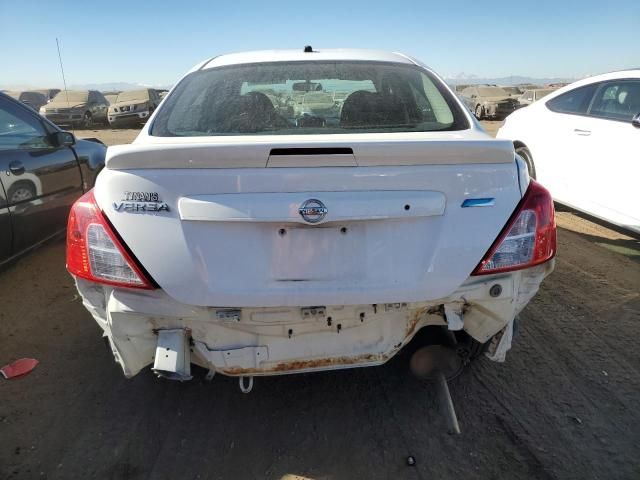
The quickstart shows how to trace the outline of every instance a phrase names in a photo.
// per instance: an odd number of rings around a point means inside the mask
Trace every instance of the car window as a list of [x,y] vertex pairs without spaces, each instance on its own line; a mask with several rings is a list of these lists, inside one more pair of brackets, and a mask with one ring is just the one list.
[[534,99],[534,92],[530,91],[525,95],[525,99],[529,101],[533,101]]
[[637,114],[640,113],[640,81],[630,80],[618,80],[602,84],[596,94],[589,111],[590,115],[607,119],[629,121]]
[[4,99],[0,99],[0,151],[7,150],[27,150],[48,148],[51,146],[48,139],[48,135],[42,123],[33,115],[31,115],[18,106],[12,104]]
[[552,111],[560,113],[577,114],[586,114],[587,111],[592,98],[597,87],[597,84],[592,84],[586,86],[580,87],[565,93],[548,101],[545,105]]
[[427,71],[411,65],[377,62],[316,62],[283,62],[228,66],[194,72],[183,79],[161,108],[151,129],[152,136],[202,136],[264,134],[325,134],[381,132],[416,132],[465,129],[469,127],[460,108],[446,88]]

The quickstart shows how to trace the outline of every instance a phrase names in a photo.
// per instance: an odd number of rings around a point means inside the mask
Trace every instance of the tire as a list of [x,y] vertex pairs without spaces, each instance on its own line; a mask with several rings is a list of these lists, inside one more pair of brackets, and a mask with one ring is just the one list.
[[28,181],[21,181],[11,186],[7,192],[8,196],[9,205],[13,205],[31,200],[36,197],[36,190],[34,185]]
[[516,147],[515,151],[525,162],[528,168],[530,177],[536,180],[536,172],[535,167],[531,153],[526,146]]
[[482,120],[484,116],[484,110],[482,106],[481,105],[477,105],[475,109],[475,115],[478,120]]
[[85,129],[90,129],[93,125],[93,120],[92,116],[90,112],[85,112],[85,113],[82,120],[82,127]]

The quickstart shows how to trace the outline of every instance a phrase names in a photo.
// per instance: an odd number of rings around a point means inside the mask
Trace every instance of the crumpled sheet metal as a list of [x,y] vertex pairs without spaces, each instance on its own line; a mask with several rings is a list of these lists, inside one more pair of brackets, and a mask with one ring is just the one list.
[[506,359],[506,353],[510,350],[512,345],[514,325],[515,319],[512,319],[504,328],[504,329],[494,336],[485,354],[486,357],[493,361],[500,362],[504,362]]

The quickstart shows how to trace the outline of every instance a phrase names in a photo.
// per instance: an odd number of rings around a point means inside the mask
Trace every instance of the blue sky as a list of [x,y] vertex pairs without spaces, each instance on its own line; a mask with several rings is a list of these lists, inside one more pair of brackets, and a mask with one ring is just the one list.
[[640,67],[640,0],[618,1],[488,2],[463,0],[444,2],[298,0],[294,2],[222,1],[112,1],[106,2],[0,0],[0,85],[56,86],[61,83],[55,40],[60,39],[68,84],[127,82],[155,85],[171,84],[196,63],[211,56],[236,51],[270,48],[301,48],[307,43],[317,48],[342,47],[375,48],[400,51],[419,58],[448,78],[463,72],[483,77],[522,75],[534,77],[578,77],[623,68]]

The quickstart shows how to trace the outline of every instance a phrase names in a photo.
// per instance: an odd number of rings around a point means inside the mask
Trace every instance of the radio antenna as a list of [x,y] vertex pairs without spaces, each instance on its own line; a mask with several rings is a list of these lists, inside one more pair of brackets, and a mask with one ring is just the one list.
[[[68,109],[70,110],[70,102],[69,102],[67,86],[66,81],[61,54],[59,42],[58,38],[56,36],[56,42],[59,60],[62,76],[64,88],[66,99]],[[71,126],[74,133],[75,133],[75,130],[72,122],[71,121]]]

